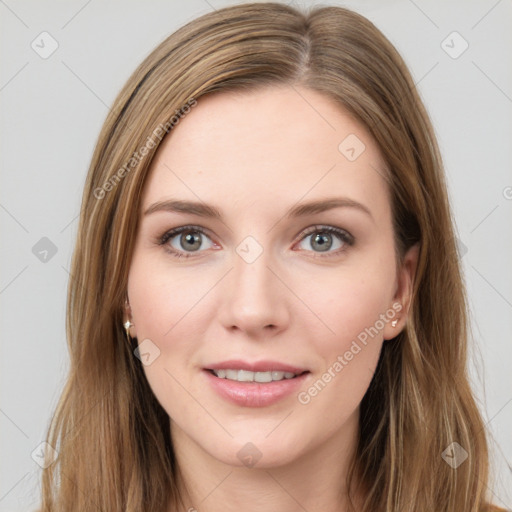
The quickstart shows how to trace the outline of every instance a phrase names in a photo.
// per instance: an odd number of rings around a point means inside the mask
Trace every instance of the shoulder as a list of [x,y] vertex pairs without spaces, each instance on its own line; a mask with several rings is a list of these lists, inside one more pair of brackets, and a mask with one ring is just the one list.
[[510,512],[506,509],[502,508],[495,505],[489,504],[483,510],[482,508],[482,512]]

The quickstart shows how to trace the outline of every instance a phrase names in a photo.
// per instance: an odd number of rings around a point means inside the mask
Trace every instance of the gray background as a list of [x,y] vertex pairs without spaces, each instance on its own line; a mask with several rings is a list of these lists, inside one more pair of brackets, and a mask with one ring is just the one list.
[[[82,188],[98,133],[115,95],[141,60],[172,31],[198,15],[235,3],[217,0],[173,1],[30,1],[0,0],[0,56],[1,146],[0,231],[2,235],[0,277],[1,358],[0,415],[1,446],[0,511],[32,511],[37,504],[41,469],[31,455],[42,441],[68,369],[65,329],[66,288]],[[492,445],[496,482],[492,487],[496,504],[512,509],[512,232],[512,2],[508,0],[453,1],[372,1],[336,2],[360,12],[374,22],[395,45],[408,64],[432,118],[444,158],[451,200],[455,213],[463,265],[469,296],[475,339],[471,347],[471,376],[489,431],[496,440]],[[31,47],[32,41],[50,50],[50,38],[39,35],[46,30],[59,45],[55,52],[45,59]],[[466,40],[468,49],[458,56]]]

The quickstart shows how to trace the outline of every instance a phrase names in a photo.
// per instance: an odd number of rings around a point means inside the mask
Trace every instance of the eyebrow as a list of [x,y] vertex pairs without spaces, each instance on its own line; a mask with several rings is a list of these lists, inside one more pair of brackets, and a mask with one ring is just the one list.
[[[320,213],[336,208],[345,207],[353,208],[365,213],[374,221],[372,214],[368,207],[354,200],[344,197],[334,197],[306,202],[297,205],[291,208],[286,214],[287,219]],[[191,214],[203,217],[212,218],[222,220],[222,215],[219,209],[211,205],[201,202],[182,200],[169,199],[157,202],[148,207],[144,213],[145,216],[160,211]]]

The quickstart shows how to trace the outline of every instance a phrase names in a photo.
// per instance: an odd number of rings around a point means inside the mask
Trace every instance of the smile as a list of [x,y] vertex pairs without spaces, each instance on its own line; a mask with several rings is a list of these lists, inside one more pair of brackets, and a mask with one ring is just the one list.
[[292,372],[276,371],[259,371],[255,372],[241,369],[220,369],[211,371],[219,378],[242,382],[253,382],[266,383],[274,381],[280,381],[284,379],[291,379],[297,376],[297,374]]
[[210,365],[203,369],[203,374],[212,390],[221,398],[236,406],[243,407],[263,407],[277,404],[288,397],[293,396],[311,374],[309,370],[274,361],[249,362],[237,360],[232,360]]

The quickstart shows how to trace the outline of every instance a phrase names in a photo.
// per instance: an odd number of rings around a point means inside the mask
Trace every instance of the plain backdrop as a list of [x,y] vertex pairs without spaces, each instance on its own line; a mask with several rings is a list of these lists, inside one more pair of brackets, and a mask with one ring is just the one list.
[[[0,200],[1,259],[0,274],[1,367],[0,406],[0,511],[32,511],[38,504],[41,469],[32,456],[44,439],[48,423],[62,389],[68,365],[65,325],[66,291],[82,188],[99,130],[116,95],[133,70],[153,48],[178,27],[197,16],[236,2],[216,0],[119,1],[105,0],[40,1],[0,0],[0,151],[1,173]],[[512,4],[510,0],[435,1],[407,0],[369,1],[322,2],[352,8],[372,20],[399,50],[409,67],[433,121],[444,160],[471,309],[474,340],[471,346],[470,375],[491,437],[495,482],[492,487],[496,504],[512,509],[512,139]],[[296,1],[292,5],[316,4]]]

